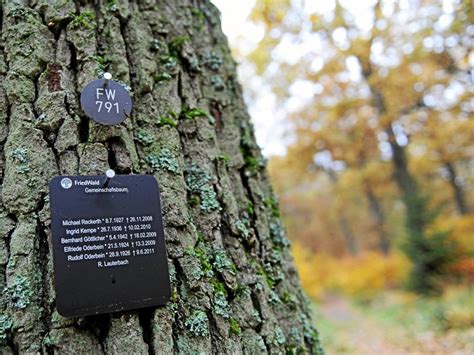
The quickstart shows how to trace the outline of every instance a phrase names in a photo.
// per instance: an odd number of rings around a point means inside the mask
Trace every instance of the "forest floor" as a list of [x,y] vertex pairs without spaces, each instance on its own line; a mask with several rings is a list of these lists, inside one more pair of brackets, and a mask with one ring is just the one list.
[[397,293],[388,293],[368,303],[358,303],[340,296],[331,296],[317,303],[315,307],[315,315],[316,325],[320,333],[323,346],[328,354],[382,354],[386,355],[401,354],[474,354],[474,299],[472,290],[464,290],[445,297],[433,299],[422,299]]

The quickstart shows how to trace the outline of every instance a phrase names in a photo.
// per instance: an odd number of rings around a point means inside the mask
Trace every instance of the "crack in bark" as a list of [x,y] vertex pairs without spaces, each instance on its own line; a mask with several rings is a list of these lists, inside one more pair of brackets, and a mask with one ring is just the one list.
[[[41,275],[41,284],[42,288],[41,297],[41,305],[43,309],[43,313],[41,317],[41,323],[46,327],[42,335],[43,339],[50,332],[52,328],[51,315],[52,310],[48,304],[49,292],[48,277],[49,273],[48,270],[48,262],[50,258],[50,253],[48,241],[48,236],[45,231],[46,227],[44,225],[38,218],[37,221],[37,232],[39,240],[39,249],[38,262]],[[46,346],[45,345],[48,355],[54,351]],[[44,198],[41,200],[44,206]],[[42,209],[41,205],[38,210]]]
[[[0,34],[3,33],[3,20],[4,16],[3,9],[3,3],[4,2],[0,3]],[[3,43],[3,36],[0,36],[0,47],[3,51],[4,46]]]
[[155,307],[149,307],[151,308],[142,309],[138,311],[139,322],[142,328],[143,332],[143,341],[148,345],[148,351],[149,355],[155,355],[155,351],[153,341],[154,336],[153,331],[152,323],[154,312]]
[[[69,70],[72,74],[73,78],[74,92],[73,94],[78,98],[80,97],[78,79],[77,74],[79,70],[79,66],[77,58],[77,52],[75,47],[73,43],[67,40],[68,45],[71,55],[71,61]],[[89,119],[82,113],[77,115],[80,120],[78,124],[79,143],[84,143],[88,142],[89,138]],[[71,107],[66,94],[65,98],[66,102],[66,109],[70,116],[74,117],[75,115],[71,109]]]
[[107,353],[105,343],[107,339],[111,326],[112,318],[112,314],[99,314],[101,315],[90,316],[86,317],[86,329],[89,329],[94,335],[98,341],[102,351],[105,355]]
[[6,102],[7,100],[6,121],[7,133],[4,141],[2,142],[1,147],[2,160],[0,161],[3,163],[1,167],[0,181],[0,185],[3,186],[3,182],[4,174],[6,163],[6,158],[5,149],[4,149],[10,129],[10,123],[9,125],[11,114],[11,106],[8,101],[7,95],[4,95]]
[[[79,66],[77,56],[77,51],[74,44],[67,37],[67,24],[64,29],[66,36],[66,43],[68,43],[68,47],[71,55],[70,64],[69,70],[73,77],[74,94],[76,98],[80,98],[78,78],[77,74],[79,70]],[[77,115],[80,119],[78,126],[79,142],[84,143],[88,141],[89,137],[89,119],[86,118],[83,113]],[[75,114],[71,111],[71,106],[68,100],[68,96],[66,94],[65,98],[66,102],[66,109],[69,115],[74,118]],[[76,12],[79,12],[79,6],[77,2],[75,2],[76,8]]]
[[[59,154],[54,145],[58,135],[58,131],[50,131],[46,129],[38,128],[42,133],[42,137],[47,145],[51,150],[53,154],[57,170],[59,171],[60,169]],[[32,105],[32,110],[36,120],[39,116],[39,115],[36,109],[36,103],[38,99],[39,95],[38,83],[40,76],[47,70],[46,68],[39,74],[38,74],[34,81],[35,92],[35,96],[34,101]],[[59,126],[63,125],[64,119],[63,117]],[[54,134],[50,139],[47,134]]]
[[[257,247],[258,255],[262,261],[263,260],[264,254],[263,248],[264,248],[258,229],[256,226],[256,221],[257,217],[255,212],[249,216],[250,224],[255,233],[255,236],[258,243]],[[246,193],[246,196],[253,206],[257,206],[256,202],[253,196],[251,188],[249,183],[249,179],[245,173],[245,165],[239,170],[241,181]],[[247,250],[251,253],[255,248],[247,243],[243,243]]]
[[254,330],[259,334],[261,332],[263,324],[263,315],[261,306],[257,295],[254,290],[251,290],[251,292],[250,297],[252,302],[253,308],[259,312],[259,315],[262,320],[262,322],[260,322]]
[[120,16],[116,18],[118,18],[120,26],[120,33],[124,43],[126,58],[129,70],[129,74],[130,86],[132,92],[135,92],[136,85],[135,87],[136,71],[135,66],[131,58],[132,58],[131,54],[131,50],[126,32],[126,28],[129,22],[129,18],[125,19]]
[[19,355],[19,351],[18,348],[11,337],[8,337],[6,341],[7,346],[12,350],[12,355]]
[[[1,160],[2,164],[0,168],[1,169],[0,178],[0,185],[3,186],[3,181],[6,161],[5,146],[10,129],[11,109],[12,105],[5,91],[3,96],[6,104],[6,110],[5,114],[6,114],[5,120],[6,132],[5,139],[2,143],[0,149],[2,157]],[[0,53],[1,59],[5,66],[4,70],[4,75],[2,75],[2,81],[5,81],[6,75],[9,71],[9,63],[5,54],[4,48],[3,37],[4,36],[0,35]],[[3,34],[2,30],[3,22],[3,8],[4,7],[0,6],[0,34]]]
[[3,236],[4,242],[5,240],[5,245],[7,257],[6,259],[7,261],[2,268],[4,283],[2,286],[2,290],[6,290],[6,283],[7,275],[6,271],[7,271],[8,260],[10,260],[10,254],[11,256],[10,247],[10,243],[12,235],[16,229],[16,225],[11,231],[6,234],[8,235]]
[[[173,349],[175,354],[179,353],[177,344],[178,340],[178,312],[173,310],[173,322],[171,326],[172,331]],[[176,285],[171,284],[172,288],[174,286],[176,287],[171,289],[172,295],[175,290],[178,292],[177,290],[179,290],[182,283],[182,280],[178,277],[179,273],[183,273],[183,271],[179,264],[179,263],[178,259],[171,259],[172,262],[175,270],[176,280]],[[170,302],[174,302],[173,300]]]
[[222,347],[220,346],[219,345],[219,334],[217,324],[217,320],[216,322],[215,315],[210,311],[206,312],[209,323],[209,331],[211,338],[211,340],[212,348],[216,354],[218,354],[216,350]]
[[112,169],[117,172],[121,172],[123,171],[119,171],[118,164],[116,157],[116,155],[113,149],[113,145],[118,141],[120,142],[120,140],[118,137],[114,137],[105,142],[108,154],[108,162],[110,169]]

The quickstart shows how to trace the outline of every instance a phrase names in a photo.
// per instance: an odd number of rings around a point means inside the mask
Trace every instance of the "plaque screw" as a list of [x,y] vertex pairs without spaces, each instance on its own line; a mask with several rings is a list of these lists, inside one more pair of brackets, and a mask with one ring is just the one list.
[[116,174],[114,170],[113,169],[109,169],[105,172],[106,178],[106,179],[104,183],[104,187],[107,187],[110,181]]
[[112,78],[112,74],[108,72],[105,72],[103,76],[104,78],[104,85],[107,86],[110,79],[111,80]]

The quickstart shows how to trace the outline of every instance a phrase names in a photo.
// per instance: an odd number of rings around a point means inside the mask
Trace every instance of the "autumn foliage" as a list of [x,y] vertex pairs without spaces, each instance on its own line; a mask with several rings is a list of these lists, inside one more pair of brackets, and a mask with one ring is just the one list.
[[[474,275],[474,217],[473,210],[474,188],[474,121],[470,73],[474,60],[469,48],[472,43],[472,5],[469,1],[371,2],[359,14],[355,2],[336,1],[324,10],[289,1],[258,1],[251,17],[264,31],[264,36],[251,55],[255,72],[270,88],[289,119],[287,132],[289,144],[285,156],[270,159],[270,173],[281,199],[282,214],[294,245],[294,253],[304,285],[311,296],[319,298],[326,292],[335,292],[364,297],[386,288],[408,286],[419,293],[437,292],[448,282],[472,283]],[[250,89],[249,100],[256,99],[258,93]],[[304,94],[294,88],[306,88]]]
[[314,299],[320,299],[329,293],[338,293],[362,300],[370,299],[379,292],[391,288],[401,288],[407,276],[409,268],[409,261],[401,253],[391,253],[387,257],[373,251],[368,251],[354,257],[349,255],[340,258],[336,258],[324,253],[313,253],[296,242],[293,246],[293,253],[303,286],[310,297]]

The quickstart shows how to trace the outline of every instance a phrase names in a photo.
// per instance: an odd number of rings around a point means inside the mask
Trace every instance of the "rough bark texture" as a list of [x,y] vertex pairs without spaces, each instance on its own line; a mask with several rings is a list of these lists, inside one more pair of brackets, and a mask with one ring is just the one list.
[[[67,354],[84,353],[244,353],[321,352],[319,344],[288,248],[288,242],[280,223],[277,206],[265,171],[264,160],[256,144],[225,38],[221,32],[218,11],[208,1],[71,1],[33,0],[29,1],[3,1],[1,9],[0,76],[0,183],[0,280],[2,287],[0,326],[0,353],[54,352]],[[134,173],[154,174],[161,186],[166,239],[173,293],[171,302],[165,307],[71,319],[64,318],[56,312],[51,257],[48,182],[52,176],[60,174],[101,174],[110,167],[123,174]],[[131,89],[134,102],[132,117],[115,127],[101,126],[83,116],[78,103],[80,90],[90,81],[100,76],[106,69]]]

